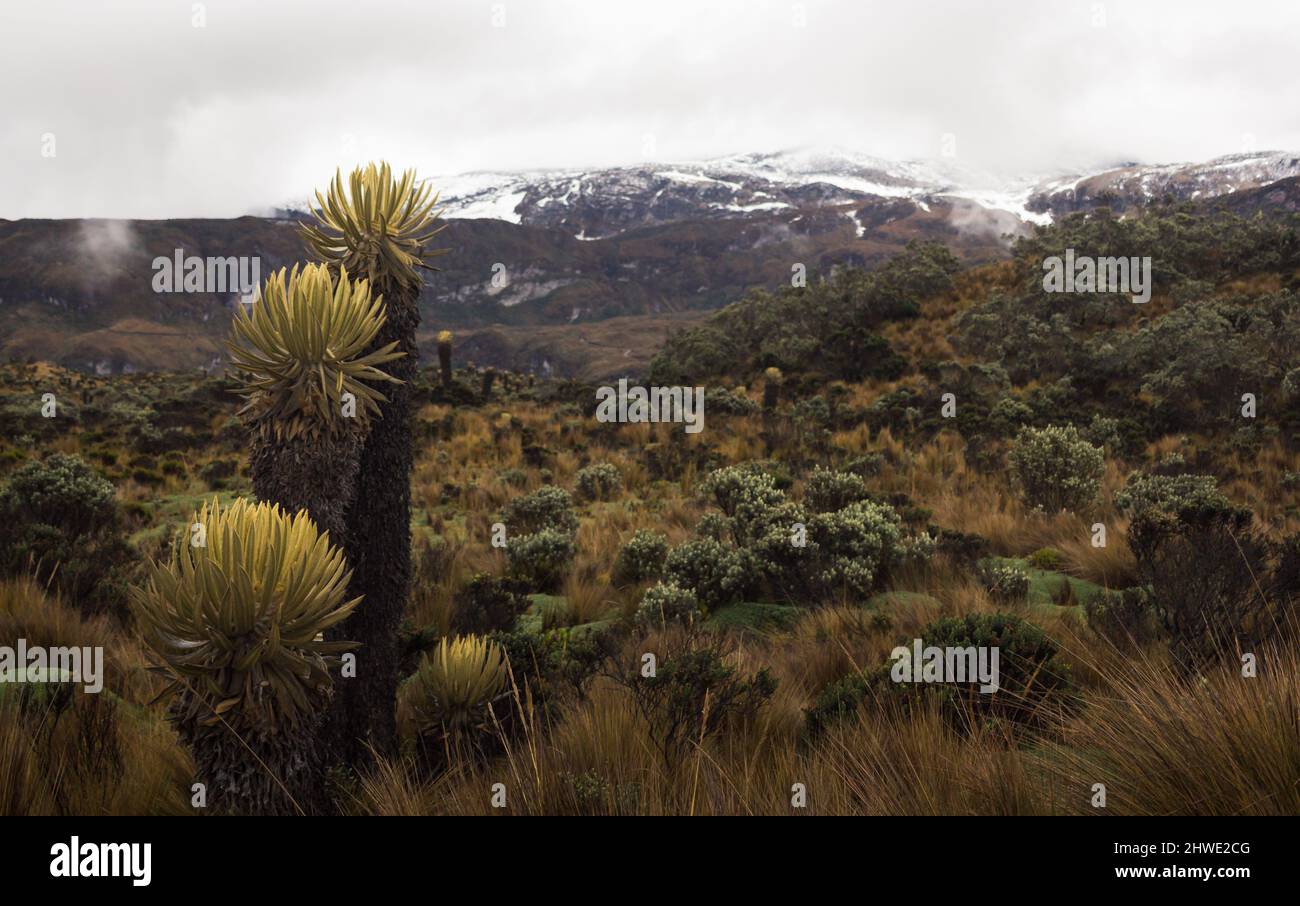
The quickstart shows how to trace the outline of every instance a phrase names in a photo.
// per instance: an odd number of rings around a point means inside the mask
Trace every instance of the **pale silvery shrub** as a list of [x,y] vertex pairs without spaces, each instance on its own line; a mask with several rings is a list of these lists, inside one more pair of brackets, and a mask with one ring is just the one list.
[[1027,598],[1030,586],[1030,578],[1024,570],[1012,564],[993,564],[981,570],[985,588],[996,601],[1003,603],[1011,603],[1022,602]]
[[576,475],[576,488],[579,496],[588,500],[611,500],[618,496],[623,486],[621,475],[616,467],[609,463],[597,463],[580,469]]
[[1074,427],[1051,426],[1043,429],[1025,428],[1017,436],[1009,455],[1012,471],[1022,491],[1025,502],[1031,506],[1053,514],[1061,510],[1082,511],[1091,506],[1097,499],[1105,467],[1103,451],[1084,440]]
[[636,617],[638,622],[651,625],[673,621],[690,621],[699,615],[699,601],[692,591],[675,584],[660,582],[646,591],[637,610]]
[[1176,515],[1187,509],[1218,510],[1227,508],[1231,503],[1218,489],[1216,477],[1208,475],[1183,474],[1175,475],[1153,475],[1136,474],[1129,476],[1123,489],[1115,493],[1116,508],[1135,517],[1147,511],[1156,510]]
[[732,518],[751,512],[763,510],[778,505],[785,498],[771,475],[752,465],[736,465],[719,469],[709,474],[701,483],[699,491],[702,496],[717,505],[727,517]]
[[806,481],[804,489],[804,503],[810,510],[820,513],[836,511],[856,502],[866,499],[868,493],[865,481],[856,474],[836,471],[817,466]]
[[616,559],[613,571],[613,580],[620,584],[631,584],[659,577],[662,572],[668,551],[667,536],[648,530],[637,530],[621,549]]
[[507,554],[510,574],[540,591],[547,591],[558,585],[574,557],[575,549],[572,534],[554,529],[544,529],[537,532],[512,538],[507,545]]
[[664,572],[666,581],[692,590],[702,607],[712,610],[736,600],[745,587],[750,571],[747,567],[745,553],[708,538],[696,538],[688,541],[673,549],[666,559]]
[[529,494],[513,499],[505,509],[504,520],[511,533],[518,535],[529,534],[548,529],[570,533],[576,532],[578,524],[571,497],[567,491],[553,486],[544,486]]
[[899,517],[892,507],[863,500],[833,513],[819,514],[812,517],[808,527],[809,538],[815,546],[812,553],[812,581],[824,593],[833,593],[843,588],[862,595],[869,595],[891,566],[897,563],[902,553]]

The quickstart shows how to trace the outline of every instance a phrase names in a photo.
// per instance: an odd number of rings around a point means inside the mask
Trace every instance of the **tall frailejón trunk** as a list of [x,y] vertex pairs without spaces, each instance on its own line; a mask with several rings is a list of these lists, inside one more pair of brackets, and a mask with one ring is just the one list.
[[341,676],[326,730],[336,760],[353,767],[364,764],[371,752],[390,753],[395,737],[395,708],[399,663],[398,635],[411,577],[410,536],[411,408],[417,365],[416,329],[419,321],[418,303],[425,260],[447,251],[430,247],[429,242],[443,227],[437,220],[437,196],[409,170],[395,179],[387,162],[354,169],[346,184],[338,171],[325,197],[318,192],[319,207],[314,209],[315,223],[304,223],[300,229],[307,244],[332,271],[365,275],[372,291],[381,294],[388,317],[372,340],[372,349],[391,344],[399,357],[387,372],[400,383],[391,384],[362,448],[354,498],[346,516],[345,554],[353,572],[349,593],[364,597],[349,619],[334,630],[337,637],[358,642],[354,674]]
[[418,288],[405,288],[390,280],[379,284],[387,309],[387,320],[373,344],[377,349],[393,342],[405,356],[388,365],[388,372],[403,383],[392,385],[361,451],[355,494],[346,518],[345,554],[353,573],[349,594],[365,596],[362,603],[330,637],[358,641],[356,676],[338,681],[327,730],[338,759],[353,766],[365,762],[372,748],[381,754],[391,751],[395,737],[395,709],[399,660],[398,635],[411,578],[410,534],[411,414],[412,389],[419,356],[414,336],[419,322]]
[[290,513],[305,509],[320,531],[328,532],[332,543],[343,546],[347,537],[346,517],[354,499],[362,442],[356,434],[346,434],[338,437],[297,438],[291,441],[277,441],[258,437],[253,440],[250,458],[253,491],[258,499],[278,504]]

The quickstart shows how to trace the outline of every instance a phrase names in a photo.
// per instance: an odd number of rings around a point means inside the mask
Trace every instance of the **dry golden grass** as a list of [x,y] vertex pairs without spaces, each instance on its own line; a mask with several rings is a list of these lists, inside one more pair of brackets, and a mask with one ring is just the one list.
[[[1086,696],[1086,711],[1066,729],[1068,746],[1060,746],[1050,763],[1053,773],[1075,790],[1090,790],[1093,783],[1106,784],[1108,813],[1156,815],[1292,815],[1300,813],[1300,655],[1292,645],[1269,647],[1257,653],[1259,669],[1256,677],[1243,677],[1241,663],[1231,655],[1201,676],[1184,676],[1150,652],[1136,652],[1104,672],[1104,688]],[[1079,795],[1073,801],[1079,813],[1088,811]]]
[[[1033,747],[984,727],[960,733],[934,710],[910,713],[865,706],[858,719],[842,723],[811,742],[802,738],[802,709],[808,705],[800,682],[818,667],[791,669],[819,630],[842,633],[846,647],[870,638],[873,630],[851,613],[812,616],[785,640],[787,658],[765,658],[748,647],[731,655],[747,669],[763,659],[788,681],[753,720],[691,746],[681,758],[665,762],[648,726],[620,684],[599,680],[586,701],[572,704],[554,721],[543,718],[520,696],[527,715],[522,734],[507,743],[504,756],[486,765],[459,764],[437,778],[419,777],[412,763],[383,762],[364,780],[357,808],[371,814],[750,814],[953,815],[1090,814],[1094,783],[1106,783],[1111,814],[1295,814],[1300,805],[1300,661],[1294,651],[1263,651],[1261,677],[1244,680],[1231,662],[1200,680],[1181,678],[1157,657],[1122,655],[1061,625],[1056,629],[1094,652],[1076,665],[1084,687],[1082,713],[1049,726]],[[505,784],[506,808],[492,807],[493,784]],[[807,806],[797,809],[790,801],[797,783],[806,790]]]
[[103,618],[85,619],[28,580],[0,582],[0,637],[7,645],[22,637],[31,646],[102,646],[104,651],[104,691],[92,694],[77,687],[55,691],[52,687],[18,688],[0,685],[0,815],[182,814],[188,811],[188,779],[193,771],[173,732],[146,706],[160,688],[156,680],[144,674],[142,653]]
[[[1009,739],[987,730],[962,735],[936,713],[901,714],[872,706],[813,741],[804,737],[804,712],[828,684],[883,661],[900,640],[918,637],[935,618],[1001,610],[972,573],[936,556],[928,565],[894,571],[886,603],[867,610],[855,599],[807,612],[789,629],[744,634],[697,628],[722,646],[728,662],[747,674],[766,667],[778,681],[776,693],[751,720],[689,745],[680,759],[667,760],[624,686],[605,676],[593,681],[585,698],[562,693],[545,709],[533,705],[528,687],[513,690],[520,726],[487,761],[460,756],[437,777],[411,757],[381,757],[351,792],[350,811],[377,814],[1087,814],[1093,782],[1106,782],[1112,813],[1293,813],[1300,811],[1299,666],[1295,652],[1261,652],[1261,676],[1245,681],[1232,662],[1189,680],[1169,668],[1163,648],[1122,653],[1092,635],[1072,611],[1024,607],[1018,613],[1040,626],[1065,649],[1082,694],[1078,716],[1050,721],[1040,737]],[[612,589],[609,573],[622,545],[638,528],[659,531],[675,546],[691,536],[706,509],[694,494],[710,463],[774,457],[799,476],[812,457],[782,416],[714,419],[704,435],[687,436],[675,425],[606,426],[558,415],[555,406],[514,399],[480,408],[425,404],[418,414],[437,438],[421,442],[412,479],[417,571],[407,615],[412,626],[448,634],[456,592],[476,573],[505,574],[506,557],[491,545],[491,527],[510,498],[550,483],[572,491],[577,470],[595,461],[615,464],[625,489],[614,501],[580,502],[577,556],[562,584],[554,625],[572,626],[634,612],[644,586]],[[29,717],[0,712],[0,810],[6,813],[186,811],[189,766],[157,709],[146,706],[155,685],[133,640],[118,625],[84,618],[28,585],[0,583],[0,639],[20,630],[35,644],[104,644],[110,653],[110,687],[124,699],[114,732],[127,765],[121,784],[94,789],[77,777],[76,720],[93,720],[90,710],[61,717],[46,748]],[[1210,444],[1206,438],[1170,436],[1150,445],[1138,464],[1109,459],[1096,512],[1048,515],[1026,508],[1004,470],[979,471],[955,432],[915,440],[862,424],[832,434],[825,460],[839,462],[870,452],[880,453],[885,467],[867,482],[875,493],[906,493],[940,526],[985,536],[994,554],[1022,557],[1047,546],[1062,552],[1066,573],[1115,589],[1136,584],[1136,564],[1111,499],[1133,467]],[[1276,537],[1299,528],[1283,478],[1300,470],[1300,457],[1271,442],[1257,456],[1215,453],[1226,493],[1256,509],[1261,526]],[[959,276],[956,292],[927,303],[927,317],[890,330],[914,357],[950,358],[946,335],[952,316],[1011,280],[1015,270],[997,264]],[[198,479],[167,476],[160,488],[125,479],[119,496],[129,502],[204,491]],[[841,405],[860,410],[911,379],[845,385]],[[622,657],[678,643],[680,630],[646,635],[627,627]],[[523,432],[550,455],[525,461]],[[492,808],[492,785],[506,784],[507,808]],[[1092,523],[1107,527],[1107,546],[1092,547]],[[807,809],[790,804],[795,783],[807,789]],[[185,455],[191,477],[210,460]],[[443,539],[438,550],[422,554],[430,535]],[[59,448],[80,449],[74,433]],[[505,481],[505,470],[518,470],[523,480]]]

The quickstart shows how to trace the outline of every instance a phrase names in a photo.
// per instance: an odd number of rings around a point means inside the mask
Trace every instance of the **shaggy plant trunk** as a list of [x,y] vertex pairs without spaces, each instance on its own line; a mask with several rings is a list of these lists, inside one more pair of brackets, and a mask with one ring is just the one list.
[[482,396],[485,401],[490,398],[493,385],[496,375],[495,371],[490,368],[483,373],[482,384]]
[[762,407],[765,413],[769,415],[775,412],[779,396],[779,384],[768,378],[764,385],[762,403]]
[[440,373],[441,381],[444,386],[450,386],[452,379],[452,350],[450,342],[439,342],[437,345],[437,352],[439,360]]
[[318,529],[329,533],[332,544],[343,545],[347,536],[346,516],[354,498],[362,450],[362,440],[353,434],[338,438],[297,439],[286,442],[269,441],[258,438],[254,442],[250,460],[254,493],[259,499],[277,504],[290,512],[306,510]]
[[410,492],[412,449],[410,421],[411,395],[419,358],[414,334],[419,322],[418,287],[408,289],[386,282],[379,287],[387,306],[387,318],[371,348],[378,348],[395,341],[405,356],[390,363],[386,371],[402,383],[383,386],[388,402],[381,405],[382,417],[373,420],[362,450],[354,500],[348,511],[345,553],[353,574],[348,594],[365,598],[348,619],[327,634],[327,638],[358,642],[356,676],[338,681],[326,731],[338,761],[355,766],[368,762],[371,747],[381,755],[392,751],[395,735],[395,704],[401,653],[398,636],[411,577]]
[[[296,439],[287,443],[255,439],[250,459],[254,493],[259,499],[274,503],[291,512],[305,509],[319,530],[328,534],[331,544],[344,547],[348,535],[346,517],[355,495],[363,441],[359,435],[346,435],[340,438]],[[321,711],[310,724],[296,728],[294,741],[269,738],[258,744],[267,751],[258,753],[266,762],[292,771],[293,784],[281,773],[280,780],[292,789],[299,806],[310,814],[329,812],[325,770],[335,760],[328,755],[335,746],[334,728],[327,724],[324,702]],[[267,778],[261,783],[251,772],[247,780],[225,782],[241,806],[256,814],[297,814],[280,786]],[[224,747],[214,766],[219,767],[240,753],[222,743]],[[358,680],[335,674],[336,690]],[[282,810],[274,812],[259,811],[269,803]],[[196,764],[208,757],[195,752]],[[242,745],[238,749],[252,759]],[[272,762],[267,754],[280,760]]]
[[225,723],[208,726],[180,726],[177,731],[193,755],[198,783],[205,784],[207,809],[216,814],[253,815],[313,815],[329,813],[329,801],[324,780],[324,750],[317,744],[318,734],[324,719],[323,711],[309,717],[294,728],[272,733],[243,729],[237,730]]

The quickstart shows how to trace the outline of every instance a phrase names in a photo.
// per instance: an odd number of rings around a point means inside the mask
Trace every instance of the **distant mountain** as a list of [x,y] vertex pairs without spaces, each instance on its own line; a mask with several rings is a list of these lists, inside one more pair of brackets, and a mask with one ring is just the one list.
[[806,150],[761,154],[745,154],[692,163],[652,164],[587,171],[570,170],[509,173],[473,173],[434,181],[440,187],[449,218],[493,218],[526,225],[542,225],[562,229],[583,240],[602,238],[630,229],[692,219],[773,215],[795,217],[807,207],[843,208],[843,216],[854,219],[850,206],[905,200],[923,212],[935,204],[972,200],[990,211],[1013,214],[1023,221],[1042,222],[1043,218],[1023,207],[1035,187],[1031,180],[1001,180],[947,160],[897,162],[836,149]]
[[1031,211],[1057,214],[1092,208],[1100,204],[1129,208],[1166,198],[1182,201],[1205,201],[1240,192],[1245,192],[1300,175],[1300,154],[1279,152],[1231,154],[1202,163],[1149,166],[1130,164],[1088,174],[1054,180],[1038,186],[1027,202]]
[[898,162],[832,149],[739,155],[702,162],[635,166],[589,171],[544,171],[517,173],[474,173],[435,181],[441,188],[447,216],[461,219],[492,218],[519,224],[555,227],[584,240],[606,237],[634,228],[693,219],[789,214],[792,219],[809,206],[838,209],[852,221],[859,205],[904,201],[925,212],[937,204],[979,210],[995,221],[1009,214],[1024,224],[1049,222],[1053,216],[1106,203],[1126,208],[1165,198],[1198,201],[1255,188],[1300,174],[1300,155],[1280,152],[1229,155],[1201,163],[1158,165],[1127,164],[1092,171],[1000,178],[946,159]]
[[[449,226],[440,238],[451,251],[428,279],[420,304],[427,334],[448,326],[466,334],[463,348],[480,363],[576,373],[645,361],[650,351],[619,342],[617,331],[593,330],[595,323],[623,317],[639,343],[663,335],[653,319],[673,320],[726,304],[752,287],[786,285],[799,264],[814,281],[838,265],[874,266],[914,239],[940,240],[966,261],[991,260],[1005,254],[1006,238],[1066,213],[1104,203],[1124,209],[1167,197],[1222,204],[1240,212],[1296,210],[1300,156],[1277,153],[1234,155],[1199,164],[1112,167],[1091,173],[996,178],[951,160],[895,162],[834,149],[739,155],[709,161],[603,169],[473,174],[432,180],[441,189]],[[103,371],[212,367],[219,364],[235,293],[154,293],[152,261],[181,249],[187,256],[257,256],[263,275],[307,257],[295,227],[306,206],[289,206],[276,217],[163,221],[51,220],[0,221],[0,356],[45,358],[73,367]],[[558,339],[566,326],[576,331],[572,343]]]

